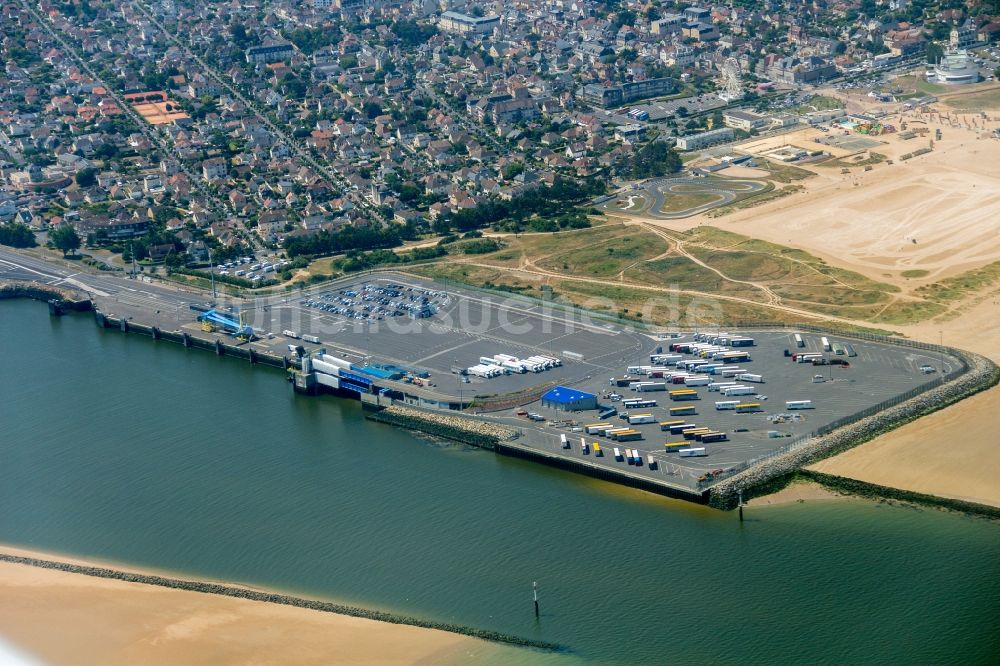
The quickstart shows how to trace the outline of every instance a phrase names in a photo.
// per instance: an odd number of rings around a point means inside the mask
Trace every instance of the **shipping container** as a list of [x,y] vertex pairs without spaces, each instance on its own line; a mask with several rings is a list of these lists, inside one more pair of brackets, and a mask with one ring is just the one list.
[[715,406],[717,410],[735,410],[740,401],[732,400],[734,401],[719,401],[715,402]]
[[680,457],[705,457],[708,455],[706,449],[703,447],[698,447],[696,448],[692,448],[682,449],[678,451]]

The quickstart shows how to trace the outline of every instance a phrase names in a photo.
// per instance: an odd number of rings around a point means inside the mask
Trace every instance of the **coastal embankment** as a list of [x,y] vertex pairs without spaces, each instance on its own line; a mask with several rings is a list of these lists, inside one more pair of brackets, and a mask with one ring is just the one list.
[[64,311],[88,311],[92,309],[92,303],[89,296],[79,291],[59,286],[26,281],[0,280],[0,299],[25,298],[49,302],[51,314],[60,314]]
[[368,419],[436,436],[461,442],[489,450],[496,450],[498,442],[510,441],[518,437],[518,432],[509,428],[480,420],[442,413],[427,412],[398,405],[393,405],[367,414]]

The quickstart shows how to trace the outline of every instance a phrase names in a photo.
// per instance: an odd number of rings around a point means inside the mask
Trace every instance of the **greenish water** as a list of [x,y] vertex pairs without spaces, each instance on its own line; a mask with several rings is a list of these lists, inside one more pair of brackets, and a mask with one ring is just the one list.
[[[0,303],[0,542],[167,569],[519,634],[566,645],[567,655],[484,649],[474,660],[495,663],[832,663],[998,663],[1000,641],[1000,524],[960,515],[856,501],[751,509],[742,528],[734,516],[472,449],[428,441],[389,426],[367,422],[352,401],[295,397],[279,373],[230,359],[97,329],[88,316],[51,319],[41,304],[20,301]],[[541,584],[542,618],[536,623],[531,602],[531,580]]]

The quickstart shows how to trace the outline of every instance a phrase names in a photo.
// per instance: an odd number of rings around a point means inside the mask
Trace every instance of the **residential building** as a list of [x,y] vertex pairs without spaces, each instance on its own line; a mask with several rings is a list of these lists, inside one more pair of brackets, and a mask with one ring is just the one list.
[[459,34],[489,34],[500,25],[500,16],[494,15],[476,17],[452,11],[445,11],[439,19],[439,28],[444,31]]

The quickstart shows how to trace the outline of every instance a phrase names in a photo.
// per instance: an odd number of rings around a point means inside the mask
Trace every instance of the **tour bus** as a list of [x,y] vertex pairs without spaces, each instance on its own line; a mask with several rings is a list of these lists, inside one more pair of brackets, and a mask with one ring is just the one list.
[[805,347],[805,343],[801,334],[796,333],[794,336],[794,340],[797,347],[801,348]]

